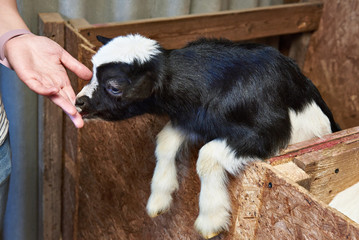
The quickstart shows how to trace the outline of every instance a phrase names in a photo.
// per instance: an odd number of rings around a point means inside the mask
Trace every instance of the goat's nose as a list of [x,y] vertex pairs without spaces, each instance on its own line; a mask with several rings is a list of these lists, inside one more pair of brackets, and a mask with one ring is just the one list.
[[89,97],[85,96],[81,96],[81,97],[76,98],[75,106],[79,109],[83,110],[84,109],[89,105]]

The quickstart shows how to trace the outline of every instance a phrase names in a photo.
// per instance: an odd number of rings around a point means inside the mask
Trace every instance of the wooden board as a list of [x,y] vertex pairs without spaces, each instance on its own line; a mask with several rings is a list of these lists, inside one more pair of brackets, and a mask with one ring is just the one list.
[[[79,182],[78,173],[78,157],[80,149],[78,147],[78,141],[79,135],[78,131],[68,117],[65,117],[63,124],[63,135],[65,136],[63,142],[63,168],[62,191],[63,196],[62,199],[62,216],[61,220],[62,230],[62,235],[63,239],[73,239],[76,234],[77,225],[78,197],[78,180]],[[79,58],[79,45],[84,44],[89,48],[93,47],[74,27],[71,23],[65,23],[65,48],[70,54],[76,58]],[[74,73],[68,71],[68,75],[70,79],[73,89],[77,92],[79,83],[83,84]],[[77,27],[89,25],[86,21],[82,20],[80,21],[72,21]]]
[[306,141],[289,146],[287,149],[283,150],[280,156],[274,157],[268,160],[272,165],[283,165],[283,163],[293,162],[311,176],[309,191],[324,202],[329,203],[335,195],[359,181],[359,127],[348,129],[332,134],[327,135],[322,138],[318,138]]
[[324,7],[322,19],[319,28],[313,35],[309,45],[303,72],[317,85],[323,97],[333,112],[336,119],[343,129],[358,126],[359,122],[359,86],[358,82],[359,70],[359,46],[356,41],[359,37],[359,30],[358,26],[359,18],[359,5],[357,0],[349,0],[340,2],[336,1],[324,0]]
[[280,152],[279,156],[273,157],[266,161],[272,165],[276,165],[286,163],[294,160],[295,157],[320,150],[329,148],[342,143],[347,142],[354,141],[359,138],[359,127],[355,127],[353,128],[347,129],[331,134],[326,135],[321,138],[316,138],[291,145],[284,149]]
[[328,148],[315,151],[301,156],[297,156],[294,160],[294,162],[313,178],[310,187],[310,192],[315,196],[316,196],[324,202],[328,204],[333,199],[335,195],[356,183],[359,182],[359,134],[357,138],[349,140]]
[[217,37],[227,38],[236,41],[273,36],[311,31],[317,29],[322,12],[322,4],[319,0],[315,2],[280,5],[269,7],[238,11],[227,11],[209,14],[191,15],[179,17],[133,21],[124,23],[117,23],[100,25],[96,25],[79,29],[79,32],[88,39],[94,45],[101,46],[96,39],[97,34],[109,37],[113,37],[130,33],[139,33],[151,38],[158,40],[162,46],[169,49],[182,47],[188,42],[196,39],[201,36],[208,37]]
[[266,183],[270,182],[272,187],[265,187],[262,194],[261,207],[258,217],[258,222],[257,235],[254,239],[284,239],[288,240],[307,239],[325,240],[330,239],[359,239],[359,225],[347,218],[343,215],[332,209],[302,188],[299,188],[288,180],[282,177],[280,173],[269,167],[266,176]]
[[[40,210],[39,219],[39,239],[53,240],[57,240],[61,238],[61,213],[62,201],[61,197],[62,191],[62,153],[63,115],[62,110],[53,103],[47,98],[39,96],[38,106],[39,110],[39,212]],[[39,15],[39,31],[40,35],[46,36],[57,42],[60,46],[64,47],[65,22],[58,13],[43,13]]]
[[286,163],[274,166],[274,168],[282,174],[282,175],[303,187],[308,190],[310,190],[311,180],[311,176],[308,174],[303,170],[296,165],[297,164],[293,162],[290,162]]

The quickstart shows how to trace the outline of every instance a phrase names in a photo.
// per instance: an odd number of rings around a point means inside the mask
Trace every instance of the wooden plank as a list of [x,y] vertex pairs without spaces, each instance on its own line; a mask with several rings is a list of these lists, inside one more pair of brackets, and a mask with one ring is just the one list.
[[[54,104],[47,98],[39,96],[38,106],[39,110],[39,197],[39,239],[53,240],[57,240],[61,239],[61,220],[62,168],[62,131],[63,113],[61,109]],[[41,13],[39,16],[39,31],[40,35],[46,36],[57,42],[60,46],[64,47],[64,21],[58,13]]]
[[151,38],[158,40],[163,47],[168,48],[178,48],[183,46],[188,42],[200,37],[216,37],[227,38],[236,41],[288,34],[312,31],[317,29],[322,12],[322,4],[319,0],[315,2],[281,5],[237,11],[226,11],[209,14],[190,15],[178,17],[153,19],[110,24],[96,25],[79,29],[79,32],[89,40],[94,45],[101,46],[96,39],[97,34],[110,37],[132,33],[139,33]]
[[353,0],[345,1],[339,4],[336,1],[324,0],[324,11],[320,25],[317,31],[312,35],[309,46],[303,70],[306,76],[310,78],[318,88],[324,99],[332,111],[337,122],[344,128],[348,128],[358,126],[359,120],[359,86],[358,82],[359,70],[359,45],[354,43],[353,39],[359,39],[359,27],[358,29],[359,15],[355,14],[359,11],[359,4]]
[[294,59],[298,66],[299,66],[302,70],[304,65],[307,51],[309,44],[310,38],[312,34],[313,33],[301,33],[303,34],[295,35],[293,40],[292,38],[290,49],[289,47],[289,52],[288,56],[293,59]]
[[78,29],[90,27],[92,26],[86,19],[82,18],[78,18],[74,19],[70,19],[69,21],[69,23],[74,29]]
[[[92,57],[96,52],[94,49],[85,44],[80,44],[79,47],[78,53],[78,57],[79,61],[83,63],[85,65],[90,69],[92,69],[92,65],[93,65],[91,61]],[[77,91],[80,91],[87,83],[88,85],[88,81],[79,80],[77,86],[78,84],[78,88]]]
[[308,190],[310,189],[311,181],[311,176],[309,175],[295,164],[294,162],[289,162],[283,164],[274,166],[275,169],[279,171],[283,175],[289,179],[290,179],[298,184]]
[[307,173],[312,177],[312,180],[310,188],[310,192],[315,196],[316,196],[326,203],[329,203],[335,195],[359,181],[359,135],[356,135],[356,138],[347,140],[331,147],[315,151],[299,156],[295,157],[294,162]]
[[307,239],[325,240],[330,239],[359,239],[359,225],[338,212],[329,207],[317,198],[304,189],[299,187],[294,183],[283,176],[271,166],[267,166],[266,178],[262,196],[261,207],[258,216],[258,223],[256,236],[252,239],[284,239],[288,240]]
[[[79,208],[78,193],[79,180],[78,173],[79,164],[78,163],[78,157],[80,150],[78,142],[80,135],[79,131],[74,126],[72,122],[67,118],[65,118],[63,128],[63,133],[65,137],[64,146],[64,155],[63,162],[64,160],[63,181],[63,194],[62,203],[63,207],[62,212],[62,238],[68,240],[76,240],[77,238],[78,208]],[[84,44],[91,48],[92,46],[83,36],[79,34],[77,29],[72,24],[71,26],[71,21],[65,24],[65,48],[70,54],[76,58],[80,57],[78,51],[80,44]],[[74,73],[68,71],[68,75],[70,79],[73,88],[77,93],[79,88],[78,86],[81,81]],[[86,25],[86,20],[80,21],[73,21],[76,22],[75,26],[79,26],[80,24]]]
[[[65,37],[66,43],[65,47],[68,52],[73,56],[76,58],[78,57],[78,51],[81,43],[82,44],[83,44],[87,46],[87,47],[91,49],[95,49],[95,46],[88,41],[84,36],[80,34],[78,29],[76,27],[87,26],[91,25],[85,20],[83,19],[74,19],[76,20],[71,20],[67,23],[65,25],[65,33],[66,33]],[[70,78],[71,83],[75,91],[75,92],[79,90],[78,84],[79,80],[77,76],[73,73],[69,71],[68,70],[68,74]]]
[[279,155],[271,158],[266,161],[272,165],[276,165],[285,163],[291,161],[296,157],[304,154],[332,147],[338,144],[355,139],[359,138],[359,127],[355,127],[353,128],[347,129],[334,133],[326,135],[321,138],[316,138],[291,145],[281,151]]
[[229,190],[231,194],[232,206],[232,224],[228,233],[223,233],[222,236],[227,236],[223,239],[256,239],[256,234],[258,230],[258,226],[264,188],[269,184],[266,177],[267,173],[267,166],[260,162],[249,165],[236,179],[232,179],[229,185]]

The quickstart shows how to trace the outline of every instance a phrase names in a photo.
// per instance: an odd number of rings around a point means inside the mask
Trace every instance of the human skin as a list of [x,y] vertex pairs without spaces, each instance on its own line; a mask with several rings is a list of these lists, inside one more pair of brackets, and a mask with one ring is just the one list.
[[[81,79],[88,80],[92,78],[92,73],[89,69],[74,58],[65,50],[55,42],[48,38],[31,34],[26,34],[10,39],[4,46],[4,54],[11,66],[18,76],[20,80],[24,82],[30,89],[36,93],[47,97],[57,105],[63,109],[73,122],[77,128],[83,127],[84,122],[81,116],[77,111],[74,105],[76,97],[67,74],[66,68],[73,72]],[[24,29],[29,30],[19,13],[16,4],[16,0],[0,0],[0,36],[7,32],[17,29]]]

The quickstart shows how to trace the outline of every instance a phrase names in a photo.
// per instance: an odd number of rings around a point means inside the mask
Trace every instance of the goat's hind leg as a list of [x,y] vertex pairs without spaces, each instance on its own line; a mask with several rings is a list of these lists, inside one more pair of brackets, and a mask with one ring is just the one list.
[[229,229],[231,210],[231,206],[230,197],[227,188],[227,171],[232,174],[236,174],[249,162],[254,160],[250,158],[237,158],[234,153],[225,140],[216,139],[204,145],[200,150],[197,165],[197,172],[201,181],[201,189],[199,203],[200,212],[195,224],[196,229],[204,238],[208,239],[217,235],[221,232]]
[[171,195],[178,187],[177,174],[175,161],[176,155],[185,138],[183,134],[179,130],[172,127],[171,123],[168,123],[157,136],[156,157],[157,161],[151,185],[151,194],[146,207],[148,215],[151,217],[155,217],[164,212],[168,210],[172,201],[172,197]]

